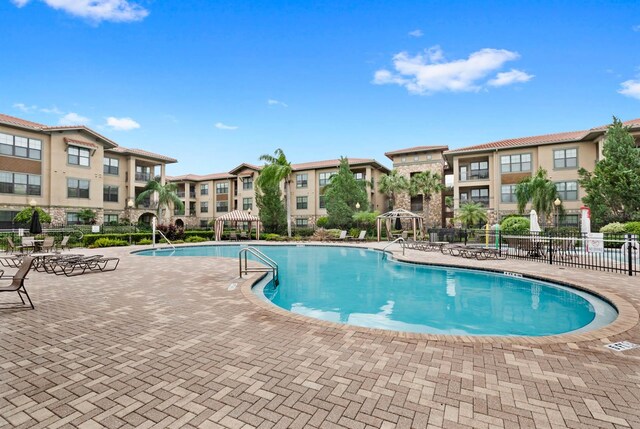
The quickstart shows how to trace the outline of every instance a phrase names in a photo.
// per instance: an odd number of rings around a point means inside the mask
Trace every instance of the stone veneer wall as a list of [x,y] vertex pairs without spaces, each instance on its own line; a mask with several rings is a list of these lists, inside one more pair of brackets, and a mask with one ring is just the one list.
[[[394,168],[403,176],[410,180],[411,173],[426,171],[430,171],[434,173],[438,173],[444,180],[444,166],[440,160],[431,162],[422,162],[410,163],[398,165],[394,165]],[[429,218],[426,223],[425,228],[437,227],[441,227],[443,222],[442,215],[442,193],[437,193],[432,195],[429,207]],[[396,198],[396,208],[402,208],[411,211],[411,196],[407,193],[403,193]],[[423,210],[415,213],[424,216]]]

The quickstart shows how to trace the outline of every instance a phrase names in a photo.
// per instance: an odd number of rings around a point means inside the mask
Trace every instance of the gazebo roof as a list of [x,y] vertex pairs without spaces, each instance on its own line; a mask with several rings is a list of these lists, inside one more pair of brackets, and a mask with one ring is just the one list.
[[389,218],[421,218],[421,216],[407,210],[403,209],[396,209],[389,212],[380,215],[376,218],[384,218],[382,219]]
[[216,221],[258,221],[260,220],[258,216],[250,214],[248,211],[235,210],[228,213],[217,218],[216,217]]

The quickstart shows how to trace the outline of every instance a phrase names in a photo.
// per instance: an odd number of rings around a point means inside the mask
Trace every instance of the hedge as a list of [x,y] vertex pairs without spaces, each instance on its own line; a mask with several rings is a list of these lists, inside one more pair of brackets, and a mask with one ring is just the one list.
[[[94,234],[84,234],[82,241],[83,246],[88,247],[93,244],[97,239],[105,238],[113,240],[123,240],[128,243],[130,236],[132,243],[136,243],[143,239],[152,240],[152,232],[139,232],[137,233],[130,233]],[[201,231],[185,231],[185,240],[190,237],[200,237],[209,240],[213,240],[214,236],[213,237],[214,231],[205,230]],[[161,234],[156,233],[156,242],[160,242],[162,238]]]

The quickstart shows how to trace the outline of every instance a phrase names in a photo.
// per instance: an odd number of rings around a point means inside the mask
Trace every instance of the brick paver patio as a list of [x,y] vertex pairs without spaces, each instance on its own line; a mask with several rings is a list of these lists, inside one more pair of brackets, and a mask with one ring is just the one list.
[[[527,344],[503,340],[471,342],[385,334],[285,315],[257,303],[246,292],[248,284],[237,279],[237,260],[209,258],[152,258],[125,254],[131,249],[99,249],[84,252],[123,256],[117,271],[68,278],[33,272],[26,284],[37,310],[0,310],[0,427],[41,428],[217,427],[234,428],[378,428],[441,427],[640,428],[640,349],[614,353],[602,345],[622,339],[640,343],[636,312],[640,307],[640,278],[517,261],[467,261],[435,253],[408,251],[405,258],[435,263],[479,265],[582,283],[605,294],[613,292],[633,308],[624,332],[585,341]],[[16,301],[17,294],[0,294],[0,302]]]

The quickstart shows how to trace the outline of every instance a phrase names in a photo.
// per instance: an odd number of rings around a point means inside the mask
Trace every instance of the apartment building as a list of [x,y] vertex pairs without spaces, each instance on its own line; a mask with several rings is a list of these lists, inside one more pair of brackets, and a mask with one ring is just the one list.
[[[413,175],[425,171],[430,171],[439,175],[442,179],[442,183],[444,186],[446,174],[449,172],[449,167],[443,153],[448,150],[448,146],[419,146],[409,148],[396,150],[384,153],[393,163],[393,168],[396,170],[409,181]],[[445,193],[432,196],[429,209],[429,218],[426,222],[426,227],[444,227],[446,224],[446,220],[453,215],[446,210],[444,202],[444,197],[449,194]],[[412,196],[408,193],[403,193],[396,198],[396,208],[400,208],[408,210],[418,214],[424,215],[423,198],[422,194]]]
[[[168,177],[167,180],[178,185],[178,196],[184,200],[185,212],[175,211],[173,221],[179,226],[208,226],[213,219],[233,210],[250,210],[254,215],[259,213],[255,198],[255,182],[260,173],[261,167],[244,163],[226,173],[219,173],[207,175],[187,175]],[[318,217],[327,215],[322,189],[337,172],[340,159],[295,164],[292,164],[291,187],[291,198],[292,222],[294,227],[302,228],[313,227]],[[377,183],[381,175],[388,173],[388,169],[373,159],[361,159],[349,158],[349,165],[357,180],[366,181],[370,204],[374,210],[384,211],[387,207],[385,195],[377,191]]]
[[[575,226],[579,224],[579,213],[585,193],[578,183],[578,169],[583,168],[592,172],[596,163],[601,158],[607,127],[603,126],[586,130],[508,139],[443,152],[453,175],[454,208],[456,212],[463,203],[471,201],[479,203],[488,209],[490,223],[498,221],[507,214],[517,213],[516,184],[524,178],[533,175],[541,167],[547,171],[549,179],[555,183],[561,201],[566,214],[558,219],[560,225]],[[638,142],[640,142],[640,119],[624,122]]]
[[154,213],[158,203],[150,200],[134,208],[132,203],[151,178],[158,177],[165,182],[165,165],[178,162],[170,157],[136,149],[124,148],[108,138],[85,126],[49,126],[6,115],[0,114],[0,227],[11,227],[14,214],[34,203],[50,214],[54,225],[67,225],[79,222],[78,212],[86,208],[95,212],[97,224],[121,221],[125,219],[135,223],[139,220],[149,222]]

